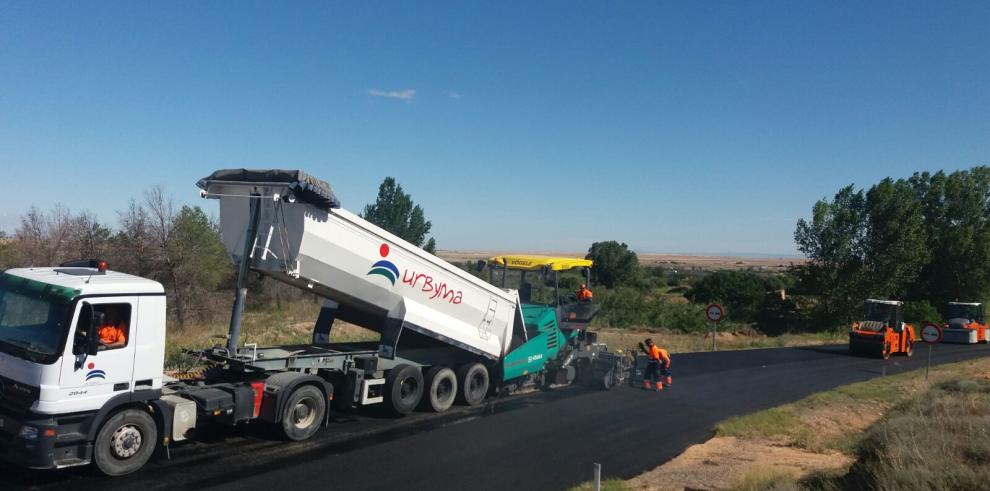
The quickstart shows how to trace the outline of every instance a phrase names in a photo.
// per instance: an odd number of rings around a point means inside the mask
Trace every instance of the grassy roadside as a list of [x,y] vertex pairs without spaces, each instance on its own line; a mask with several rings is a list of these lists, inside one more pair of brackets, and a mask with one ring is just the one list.
[[846,385],[788,404],[726,420],[715,426],[715,436],[706,443],[690,447],[684,454],[656,469],[626,482],[628,490],[651,490],[691,488],[752,490],[927,489],[990,489],[990,393],[990,358],[933,367],[929,383],[924,380],[923,369]]

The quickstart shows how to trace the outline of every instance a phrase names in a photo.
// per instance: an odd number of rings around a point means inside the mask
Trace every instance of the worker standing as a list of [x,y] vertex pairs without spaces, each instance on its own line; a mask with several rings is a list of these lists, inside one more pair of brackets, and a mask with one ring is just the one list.
[[672,378],[670,368],[671,361],[668,351],[656,345],[653,340],[649,338],[645,340],[645,345],[640,343],[640,347],[646,354],[648,358],[647,366],[644,372],[644,384],[643,388],[647,390],[653,389],[659,391],[663,389],[664,384],[669,386],[672,382]]

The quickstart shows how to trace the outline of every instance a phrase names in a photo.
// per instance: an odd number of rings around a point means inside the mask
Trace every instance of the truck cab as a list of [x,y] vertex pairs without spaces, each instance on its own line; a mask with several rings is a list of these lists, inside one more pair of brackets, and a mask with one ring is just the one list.
[[[32,468],[58,468],[89,463],[92,458],[95,433],[106,416],[123,407],[157,399],[162,390],[165,337],[165,295],[162,285],[154,281],[106,269],[106,262],[67,263],[61,267],[9,269],[0,275],[0,456]],[[123,448],[142,436],[124,430],[113,443]]]

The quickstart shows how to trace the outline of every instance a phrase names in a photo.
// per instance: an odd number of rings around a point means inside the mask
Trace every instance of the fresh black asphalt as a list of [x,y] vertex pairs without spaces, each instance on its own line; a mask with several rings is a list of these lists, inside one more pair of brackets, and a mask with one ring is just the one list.
[[[653,468],[710,436],[713,424],[728,417],[782,404],[843,384],[924,367],[928,348],[921,347],[913,358],[895,357],[886,361],[848,356],[845,345],[687,354],[673,357],[674,386],[659,393],[621,386],[608,392],[579,387],[507,398],[481,408],[460,408],[444,415],[415,414],[398,420],[372,414],[340,418],[313,440],[300,443],[282,442],[261,428],[231,429],[206,436],[206,441],[176,446],[170,460],[160,455],[135,475],[114,479],[98,476],[90,468],[38,473],[0,465],[0,488],[132,490],[177,489],[263,489],[272,491],[314,489],[365,490],[549,490],[564,489],[591,478],[593,462],[602,463],[604,476],[628,478]],[[935,363],[960,361],[990,354],[990,347],[941,345],[935,349]]]

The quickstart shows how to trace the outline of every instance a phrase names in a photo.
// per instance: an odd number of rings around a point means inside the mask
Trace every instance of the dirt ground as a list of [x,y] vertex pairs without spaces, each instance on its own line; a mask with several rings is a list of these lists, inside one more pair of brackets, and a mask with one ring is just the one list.
[[755,468],[791,474],[795,477],[801,477],[816,471],[845,469],[854,461],[852,457],[836,452],[823,454],[806,451],[779,442],[746,440],[733,437],[716,437],[702,444],[692,446],[675,459],[626,483],[628,488],[636,491],[702,490],[731,489],[743,474]]
[[[662,266],[669,269],[700,270],[741,269],[753,269],[765,271],[784,271],[790,266],[804,263],[805,259],[798,257],[745,257],[647,253],[637,253],[641,265],[648,266]],[[521,252],[517,251],[468,251],[440,250],[436,254],[446,260],[456,262],[475,261],[498,255],[509,254],[528,254],[569,257],[584,257],[585,253],[578,252],[538,251]]]

